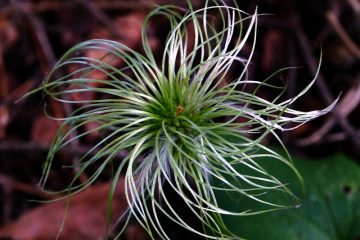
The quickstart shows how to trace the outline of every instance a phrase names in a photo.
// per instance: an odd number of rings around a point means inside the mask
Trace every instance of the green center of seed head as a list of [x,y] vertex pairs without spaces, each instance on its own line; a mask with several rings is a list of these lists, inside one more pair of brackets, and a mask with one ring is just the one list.
[[164,88],[161,92],[163,94],[157,99],[161,106],[149,104],[148,111],[157,116],[158,120],[154,121],[154,128],[160,129],[162,128],[162,124],[164,121],[166,126],[172,129],[188,135],[192,133],[191,128],[190,122],[198,123],[199,116],[198,118],[199,113],[193,108],[191,103],[191,99],[189,99],[188,88],[189,86],[185,79],[182,81],[173,81],[171,85],[169,84],[170,82],[166,79],[163,80],[167,82],[163,84]]
[[187,125],[185,120],[180,117],[182,114],[184,110],[184,108],[180,105],[178,105],[176,109],[176,112],[174,113],[174,117],[170,119],[170,123],[169,121],[170,126],[172,126],[176,129],[180,131],[188,130],[187,129]]
[[[188,117],[188,111],[186,111],[185,107],[179,104],[175,104],[176,108],[173,107],[171,111],[170,109],[167,115],[166,124],[166,125],[175,129],[178,131],[183,132],[189,132],[189,125],[183,117]],[[174,110],[175,108],[175,112]]]

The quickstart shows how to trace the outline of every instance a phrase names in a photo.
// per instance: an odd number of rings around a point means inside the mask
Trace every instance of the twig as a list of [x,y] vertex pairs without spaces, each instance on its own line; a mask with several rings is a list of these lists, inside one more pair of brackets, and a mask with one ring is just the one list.
[[351,38],[343,27],[335,13],[332,11],[327,11],[326,16],[327,19],[330,24],[334,29],[340,38],[351,52],[353,55],[360,59],[360,49],[356,44]]
[[335,133],[327,135],[326,140],[328,142],[338,142],[346,140],[347,136],[348,135],[344,132],[337,132],[339,133]]
[[[288,71],[287,97],[290,98],[294,96],[296,91],[297,79],[298,69],[295,68],[290,71]],[[288,43],[288,53],[289,65],[292,66],[296,66],[298,65],[297,60],[295,56],[295,45],[292,41]],[[283,139],[285,143],[289,144],[290,142],[290,136],[289,131],[283,131],[282,134]],[[291,38],[291,36],[287,35],[288,38]],[[289,126],[290,128],[291,126],[291,122]]]
[[[286,30],[291,31],[296,30],[295,36],[301,49],[308,68],[312,75],[316,75],[317,69],[317,63],[312,53],[312,49],[306,39],[304,31],[302,27],[299,22],[299,17],[296,11],[295,6],[288,7],[292,13],[290,21],[273,21],[265,19],[260,23],[269,26],[275,26],[278,28],[282,28]],[[347,119],[340,114],[336,108],[333,112],[336,120],[350,138],[351,142],[356,145],[358,150],[360,151],[360,137],[358,131],[349,123]],[[320,72],[317,77],[316,85],[317,85],[320,91],[322,96],[327,104],[331,104],[335,99],[332,95],[328,87],[325,82],[324,78]]]
[[[47,146],[39,145],[38,143],[32,142],[19,142],[7,141],[4,141],[0,142],[0,152],[14,152],[25,153],[27,152],[32,154],[41,153],[45,153],[50,148]],[[63,151],[65,150],[70,152],[70,154],[74,152],[73,148],[65,148]],[[77,148],[75,149],[81,153],[82,153],[81,148]]]
[[[36,17],[30,14],[24,13],[23,12],[23,16],[27,24],[30,31],[30,34],[32,34],[32,38],[35,45],[36,54],[39,60],[41,66],[42,72],[46,75],[52,65],[53,66],[56,62],[56,58],[43,26],[41,21]],[[40,84],[41,80],[40,78],[37,83]]]
[[[359,78],[355,80],[355,84],[353,86],[346,94],[336,107],[336,111],[344,118],[345,118],[359,105],[360,101],[360,78]],[[325,122],[320,129],[308,137],[305,138],[298,141],[297,143],[302,146],[305,146],[317,143],[334,127],[336,123],[336,118],[332,117]]]
[[357,0],[348,0],[349,5],[352,6],[353,10],[358,14],[360,14],[360,2]]
[[21,84],[8,94],[4,99],[0,101],[0,104],[9,105],[13,103],[17,100],[21,98],[23,96],[29,91],[36,87],[38,85],[34,79],[29,79]]
[[[31,2],[19,2],[16,7],[9,5],[0,10],[0,15],[8,15],[15,11],[17,11],[20,9],[25,12],[29,12],[40,13],[55,11],[69,11],[78,8],[78,5],[73,2],[69,1],[56,1],[50,0],[52,1],[40,1],[35,4]],[[95,4],[100,8],[104,10],[124,10],[139,11],[144,10],[148,11],[154,8],[154,4],[150,1],[139,1],[141,2],[135,1],[110,1],[104,0],[100,1],[91,1]]]
[[[313,75],[316,75],[316,68],[317,64],[313,55],[311,48],[306,40],[304,32],[297,20],[292,28],[296,30],[296,34],[299,45],[301,48],[308,68]],[[351,141],[356,145],[359,150],[360,148],[360,138],[358,134],[356,129],[349,123],[347,119],[342,116],[337,109],[334,109],[333,113],[340,125],[350,137]],[[331,104],[336,99],[332,95],[321,73],[319,73],[317,77],[316,83],[320,91],[322,96],[327,104]]]
[[[19,8],[18,13],[20,15],[25,19],[28,24],[29,29],[33,37],[35,45],[37,46],[37,50],[38,56],[42,65],[42,69],[45,75],[49,68],[55,64],[56,60],[55,55],[45,31],[41,21],[35,16],[30,13],[24,12]],[[75,166],[74,169],[75,172],[79,172],[80,169],[79,164],[79,159],[76,157],[74,157],[73,160]],[[64,103],[63,107],[66,115],[70,116],[71,111],[70,106]],[[86,182],[88,178],[84,172],[82,172],[79,177],[79,181]],[[71,141],[70,145],[75,148],[79,145],[78,139],[75,138],[75,140]],[[12,4],[16,7],[20,4],[14,0]],[[73,138],[78,134],[74,130],[71,137]],[[54,111],[58,115],[62,114],[58,111]]]
[[[19,142],[7,141],[4,141],[0,142],[0,153],[11,152],[21,153],[40,154],[44,154],[48,152],[50,146],[47,146],[41,145],[35,142]],[[59,153],[61,154],[73,156],[81,156],[87,153],[92,147],[85,145],[79,145],[75,147],[71,146],[59,149]],[[122,159],[127,156],[128,153],[126,151],[122,151],[116,155],[116,158],[121,159]],[[93,151],[89,153],[89,157],[94,155],[95,154],[96,154],[97,149],[94,149]]]
[[88,10],[91,14],[95,16],[96,19],[106,26],[109,31],[114,37],[121,39],[125,37],[123,35],[113,23],[113,22],[104,11],[93,2],[88,0],[77,0],[77,2],[78,2]]
[[61,196],[57,195],[49,194],[45,192],[35,185],[31,185],[23,182],[21,182],[3,174],[0,174],[0,185],[1,185],[3,189],[8,189],[9,192],[16,191],[23,192],[33,196],[39,197],[43,199],[47,199],[49,200],[58,198]]

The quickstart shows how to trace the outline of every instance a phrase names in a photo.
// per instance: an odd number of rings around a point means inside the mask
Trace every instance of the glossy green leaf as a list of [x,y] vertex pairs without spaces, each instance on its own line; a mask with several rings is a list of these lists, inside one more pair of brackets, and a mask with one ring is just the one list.
[[[236,234],[247,239],[255,240],[260,239],[275,240],[288,239],[295,240],[299,239],[309,240],[360,239],[360,168],[358,164],[343,155],[336,155],[319,160],[294,159],[294,163],[304,178],[305,186],[304,192],[297,186],[292,176],[289,175],[289,171],[282,171],[281,167],[266,160],[266,158],[261,159],[262,165],[270,172],[280,177],[283,182],[288,182],[290,188],[302,198],[301,207],[288,210],[275,211],[253,216],[240,218],[228,217],[224,219],[228,227]],[[233,209],[240,209],[244,210],[257,208],[257,206],[252,202],[234,195],[235,194],[219,194],[220,205],[227,206]],[[268,197],[275,201],[281,202],[287,200],[280,194],[276,195],[272,193]]]

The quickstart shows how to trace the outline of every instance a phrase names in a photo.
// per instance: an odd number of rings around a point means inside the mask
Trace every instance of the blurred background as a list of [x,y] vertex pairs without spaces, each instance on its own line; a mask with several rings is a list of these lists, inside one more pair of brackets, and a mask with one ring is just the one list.
[[[49,70],[67,49],[84,40],[96,38],[113,39],[141,52],[141,28],[144,17],[157,4],[174,4],[186,7],[186,1],[164,0],[135,1],[107,0],[0,0],[0,239],[56,239],[63,219],[65,202],[39,203],[59,197],[43,192],[37,185],[41,176],[41,167],[59,123],[45,116],[43,98],[39,93],[16,103],[27,92],[40,85]],[[281,137],[293,155],[316,160],[341,153],[359,165],[360,146],[360,0],[272,0],[244,1],[238,0],[239,8],[251,14],[258,6],[258,13],[265,13],[259,19],[257,46],[249,71],[252,79],[262,80],[282,67],[296,66],[297,68],[277,76],[277,81],[282,81],[288,85],[287,97],[291,97],[302,90],[316,74],[322,51],[321,69],[314,87],[293,107],[300,110],[311,110],[324,108],[340,95],[339,103],[331,114],[306,124],[291,132],[281,133]],[[98,239],[104,236],[107,180],[105,175],[96,186],[73,198],[60,239]],[[60,152],[49,180],[53,188],[60,188],[75,173],[62,168],[62,164],[69,163],[87,150],[100,136],[94,133],[88,139]],[[169,28],[160,20],[154,19],[147,30],[155,54],[159,54]],[[136,222],[132,220],[121,239],[149,239]],[[112,225],[116,225],[116,219],[124,210],[125,198],[120,188],[114,203]],[[56,102],[48,101],[47,106],[53,115],[59,117],[66,115],[64,107]],[[200,7],[203,1],[195,0],[191,3],[196,7]],[[177,235],[183,234],[180,229],[175,231]],[[173,230],[174,226],[168,224],[167,228]],[[261,93],[270,97],[273,93]],[[94,127],[86,124],[85,129]]]

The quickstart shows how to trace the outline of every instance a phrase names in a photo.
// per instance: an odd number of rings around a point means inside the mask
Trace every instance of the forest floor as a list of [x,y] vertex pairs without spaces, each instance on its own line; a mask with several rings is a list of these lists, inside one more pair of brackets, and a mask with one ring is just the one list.
[[[142,51],[141,29],[144,18],[154,6],[152,3],[163,4],[167,3],[178,4],[186,8],[186,1],[155,0],[151,1],[80,0],[74,1],[48,0],[1,0],[0,5],[0,237],[12,237],[16,239],[56,239],[64,214],[65,201],[46,203],[39,203],[60,197],[45,193],[38,185],[44,160],[59,126],[58,122],[47,117],[44,113],[44,100],[40,94],[18,101],[27,92],[39,86],[51,68],[66,50],[86,39],[102,38],[116,40],[138,51]],[[261,1],[239,1],[239,8],[251,14],[257,6],[259,12],[265,14],[260,16],[256,51],[249,72],[252,78],[261,80],[283,67],[299,67],[280,74],[277,79],[287,84],[287,97],[294,96],[315,77],[322,52],[321,69],[314,86],[303,98],[295,104],[295,108],[302,110],[320,109],[328,105],[341,95],[339,102],[332,113],[315,121],[308,123],[293,131],[282,134],[282,139],[294,154],[310,157],[326,156],[340,151],[360,160],[360,2],[355,0],[332,1],[310,0],[265,0]],[[74,197],[68,211],[68,219],[61,234],[61,239],[98,239],[103,236],[105,229],[105,209],[108,185],[105,177],[97,185]],[[55,167],[49,176],[52,188],[63,187],[66,182],[74,173],[62,168],[62,164],[68,164],[88,150],[99,137],[95,132],[85,142],[81,142],[60,152]],[[156,55],[161,48],[169,28],[161,19],[153,19],[147,31]],[[146,235],[135,222],[130,224],[124,235],[124,239],[147,239]],[[47,110],[53,115],[60,118],[66,114],[65,106],[50,100],[47,104]],[[113,207],[114,217],[124,212],[125,200],[123,190],[119,189],[116,203]],[[191,1],[195,7],[200,7],[202,1]],[[273,94],[264,92],[264,96]],[[91,124],[84,128],[93,128]]]

